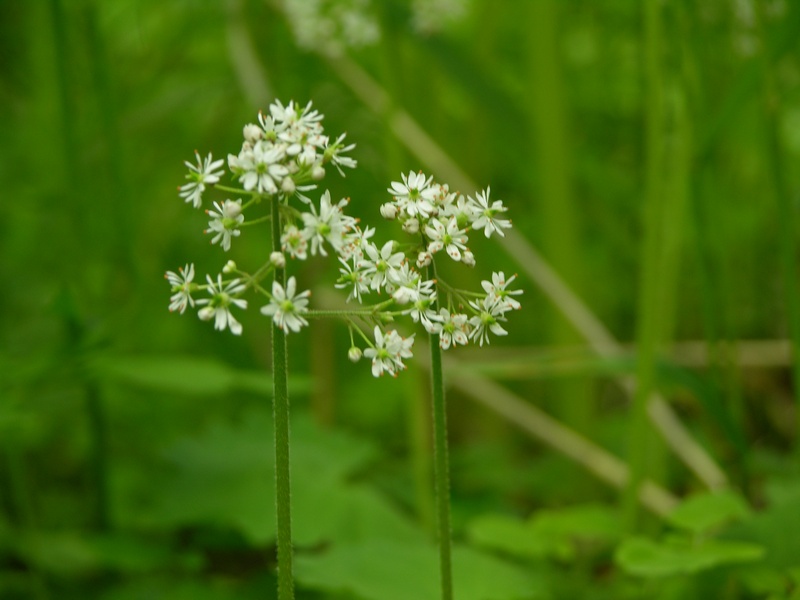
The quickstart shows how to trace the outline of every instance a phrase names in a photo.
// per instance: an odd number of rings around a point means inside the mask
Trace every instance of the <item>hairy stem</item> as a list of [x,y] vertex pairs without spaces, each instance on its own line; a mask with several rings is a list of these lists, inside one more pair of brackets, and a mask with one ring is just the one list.
[[[294,596],[292,566],[291,515],[289,445],[289,412],[287,344],[286,335],[274,323],[272,329],[273,405],[275,437],[277,532],[278,588],[278,600],[292,600]],[[274,196],[272,200],[272,241],[273,251],[280,251],[280,226],[279,209],[280,197]],[[274,272],[274,280],[282,286],[285,286],[285,270],[277,267]]]
[[[453,596],[452,581],[450,499],[449,484],[449,464],[445,394],[442,363],[442,353],[439,334],[430,334],[433,420],[434,424],[434,466],[436,489],[437,519],[440,559],[442,600],[452,600]],[[428,276],[431,280],[436,279],[434,265],[430,264]]]

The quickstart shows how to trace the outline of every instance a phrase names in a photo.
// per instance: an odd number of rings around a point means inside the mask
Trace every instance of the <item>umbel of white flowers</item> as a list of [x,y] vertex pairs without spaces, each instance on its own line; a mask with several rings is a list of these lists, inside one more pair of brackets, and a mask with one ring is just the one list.
[[[243,271],[231,260],[214,279],[207,274],[205,284],[194,282],[195,268],[192,263],[165,275],[171,287],[169,310],[183,314],[188,307],[197,308],[200,319],[214,321],[215,328],[241,335],[242,328],[231,309],[246,309],[249,303],[242,296],[252,291],[268,300],[259,310],[286,334],[300,331],[310,319],[324,316],[309,308],[310,291],[299,292],[295,276],[288,277],[285,287],[274,280],[270,287],[261,284],[277,268],[286,268],[286,257],[304,262],[310,256],[335,254],[339,262],[339,277],[334,287],[348,292],[347,302],[355,300],[362,306],[357,310],[323,314],[347,321],[352,341],[347,355],[353,360],[370,359],[373,375],[394,375],[406,368],[404,360],[411,357],[414,335],[405,338],[385,325],[406,316],[432,334],[438,334],[443,350],[471,342],[489,343],[491,334],[503,337],[507,312],[521,308],[516,297],[523,291],[507,289],[516,277],[495,271],[479,293],[453,288],[440,278],[428,279],[424,274],[441,253],[472,268],[477,260],[467,245],[471,231],[482,232],[488,238],[512,226],[501,200],[490,200],[490,188],[471,196],[450,192],[449,187],[421,173],[409,172],[387,189],[392,198],[380,207],[382,217],[399,222],[414,241],[409,245],[390,240],[380,245],[373,241],[375,227],[361,227],[358,220],[344,213],[350,199],[333,200],[326,189],[315,204],[307,194],[315,190],[330,163],[344,176],[343,168],[354,168],[357,162],[345,154],[355,146],[344,142],[344,134],[332,140],[323,132],[322,117],[309,103],[304,107],[292,102],[285,106],[279,101],[270,106],[269,116],[260,113],[257,124],[246,124],[243,130],[244,140],[240,153],[228,155],[228,169],[241,188],[222,186],[223,161],[196,154],[197,165],[187,162],[189,182],[178,188],[182,199],[200,209],[209,188],[243,197],[216,201],[205,211],[211,219],[205,232],[226,251],[247,226],[268,222],[270,202],[280,202],[280,252],[274,252],[253,272]],[[356,335],[366,347],[363,351],[355,342]],[[380,296],[374,304],[367,304],[372,295]],[[195,299],[197,293],[207,293],[207,297]]]

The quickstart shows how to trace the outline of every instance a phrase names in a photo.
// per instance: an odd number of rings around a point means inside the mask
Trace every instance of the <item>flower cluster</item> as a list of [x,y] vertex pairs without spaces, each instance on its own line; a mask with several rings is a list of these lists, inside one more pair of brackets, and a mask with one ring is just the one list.
[[[206,212],[210,219],[205,233],[226,252],[245,227],[266,222],[278,215],[271,231],[277,232],[273,251],[262,266],[248,274],[230,260],[216,277],[206,275],[206,283],[194,283],[195,269],[193,263],[166,275],[172,291],[169,310],[184,313],[187,307],[197,308],[201,320],[213,320],[215,329],[241,334],[242,328],[231,309],[246,309],[249,302],[241,297],[250,290],[268,299],[260,310],[284,334],[301,331],[313,317],[332,316],[346,320],[351,333],[350,358],[355,361],[363,356],[372,361],[372,375],[397,375],[411,356],[415,335],[405,337],[384,325],[406,316],[437,338],[443,350],[471,342],[488,343],[491,335],[505,336],[506,313],[521,307],[516,298],[522,291],[507,289],[516,276],[506,278],[503,272],[494,272],[490,281],[482,281],[482,294],[455,289],[434,275],[437,254],[444,252],[454,261],[473,266],[477,263],[467,244],[472,231],[482,232],[487,238],[512,226],[501,200],[489,200],[489,188],[472,196],[461,195],[421,173],[406,173],[388,189],[392,199],[379,207],[382,217],[400,223],[413,242],[402,244],[394,240],[375,242],[375,227],[361,227],[357,219],[345,213],[350,199],[333,200],[328,190],[322,192],[317,203],[307,196],[324,176],[328,163],[340,171],[357,165],[346,153],[355,146],[344,143],[344,134],[332,140],[324,132],[321,115],[310,105],[272,103],[268,115],[259,114],[258,124],[244,125],[241,151],[228,156],[227,167],[240,188],[220,184],[224,161],[196,155],[197,165],[187,162],[189,182],[178,189],[181,198],[201,209],[206,191],[213,189],[242,197],[215,201]],[[304,261],[314,256],[328,257],[331,253],[339,260],[339,277],[334,286],[349,293],[347,299],[363,305],[359,310],[326,312],[309,309],[310,291],[299,291],[296,277],[274,278],[270,285],[261,285],[268,276],[287,267],[287,258]],[[362,351],[353,340],[357,333],[367,347]],[[257,214],[262,203],[269,205],[270,212]],[[195,299],[193,294],[207,292],[208,297]],[[372,296],[379,296],[374,304],[367,304]]]

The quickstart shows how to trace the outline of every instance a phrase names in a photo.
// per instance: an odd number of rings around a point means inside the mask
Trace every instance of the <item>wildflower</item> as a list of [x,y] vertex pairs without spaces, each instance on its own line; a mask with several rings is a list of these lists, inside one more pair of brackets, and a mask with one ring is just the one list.
[[365,243],[363,247],[366,255],[363,260],[362,264],[364,277],[369,279],[369,285],[371,289],[378,291],[385,285],[391,285],[390,275],[396,270],[400,268],[403,263],[404,255],[402,252],[393,253],[394,242],[390,240],[379,251],[376,245],[369,242]]
[[374,330],[375,342],[375,347],[364,350],[363,355],[368,358],[372,359],[372,373],[374,377],[382,376],[385,371],[396,378],[398,371],[405,370],[406,366],[401,359],[413,357],[410,349],[413,345],[414,334],[409,338],[402,338],[394,329],[384,335],[379,326],[375,326]]
[[184,198],[187,203],[192,203],[195,208],[200,208],[202,201],[202,195],[205,190],[207,185],[212,185],[217,183],[224,171],[219,169],[225,161],[221,160],[214,161],[210,153],[203,161],[199,154],[195,151],[197,162],[196,166],[185,160],[185,164],[190,170],[186,177],[190,182],[179,187],[180,193],[180,197]]
[[281,245],[283,252],[287,252],[292,258],[298,258],[304,261],[307,257],[307,252],[308,240],[305,236],[304,231],[300,231],[295,225],[291,225],[285,228],[284,234],[281,237]]
[[194,276],[194,264],[188,264],[179,269],[179,274],[171,271],[166,272],[165,277],[172,287],[173,294],[170,298],[171,302],[168,309],[172,312],[178,310],[182,315],[186,308],[187,304],[194,307],[195,302],[190,294],[197,285],[192,283]]
[[310,207],[310,211],[301,215],[303,221],[305,225],[303,236],[311,242],[311,254],[315,256],[318,250],[322,256],[327,256],[323,243],[327,240],[338,253],[345,243],[345,234],[354,227],[356,222],[354,218],[344,215],[342,208],[348,204],[349,199],[343,199],[335,205],[331,203],[330,194],[327,190],[321,195],[319,214],[312,203]]
[[507,335],[508,332],[498,322],[507,320],[503,317],[506,308],[500,303],[497,303],[492,296],[486,296],[481,304],[476,301],[470,302],[470,306],[479,313],[469,319],[469,325],[473,328],[469,334],[470,339],[479,341],[481,347],[484,342],[489,343],[489,332],[499,336]]
[[350,261],[340,258],[340,262],[343,266],[339,270],[341,275],[334,286],[338,289],[351,289],[346,301],[348,302],[355,297],[361,304],[363,294],[369,293],[369,287],[365,281],[364,273],[362,269],[363,263],[355,257]]
[[517,310],[521,308],[520,303],[511,296],[523,294],[523,290],[506,290],[507,285],[511,283],[516,277],[516,275],[511,276],[507,281],[503,272],[496,273],[492,272],[492,282],[486,281],[482,281],[481,285],[487,294],[487,297],[491,297],[493,302],[500,304],[507,310],[513,309]]
[[434,209],[433,203],[438,191],[437,187],[432,187],[432,177],[427,177],[421,173],[410,172],[408,176],[401,174],[402,182],[392,182],[391,187],[387,190],[394,198],[399,210],[409,217],[420,215],[425,218],[430,217]]
[[484,229],[485,237],[489,238],[493,232],[497,232],[500,236],[504,236],[502,229],[511,227],[511,221],[506,219],[498,219],[495,215],[506,211],[507,209],[500,200],[495,201],[489,206],[489,198],[490,188],[486,188],[485,192],[476,193],[476,198],[472,201],[481,214],[472,223],[473,228],[477,230]]
[[290,172],[281,162],[285,156],[285,146],[278,144],[274,144],[263,140],[257,142],[250,148],[244,147],[238,156],[229,155],[228,160],[230,169],[237,175],[245,190],[255,190],[260,193],[278,194],[278,186],[276,182],[280,182]]
[[242,331],[242,325],[235,319],[230,311],[230,306],[234,305],[242,309],[246,309],[247,301],[234,296],[245,290],[246,286],[239,283],[239,279],[234,279],[227,284],[223,286],[222,275],[218,275],[216,283],[207,275],[208,287],[211,298],[197,300],[197,305],[206,305],[198,313],[199,318],[203,320],[209,320],[213,317],[215,322],[214,327],[218,330],[224,330],[227,326],[234,335],[240,335]]
[[439,310],[439,322],[436,327],[436,332],[438,332],[440,337],[440,347],[445,350],[451,347],[460,344],[465,346],[468,342],[468,335],[469,331],[468,316],[465,314],[450,313],[449,309],[443,308]]
[[344,139],[347,134],[341,134],[334,143],[328,146],[325,150],[323,158],[324,161],[329,159],[334,165],[343,178],[345,175],[341,167],[354,169],[357,165],[357,161],[349,156],[344,156],[344,153],[350,151],[355,148],[355,144],[350,144],[344,145]]
[[285,290],[278,281],[273,281],[272,290],[272,297],[269,304],[260,309],[263,315],[271,316],[275,325],[287,334],[291,331],[298,332],[302,326],[308,326],[308,321],[300,315],[307,312],[308,298],[312,292],[308,290],[296,295],[296,281],[294,275],[288,279]]
[[438,219],[432,219],[429,223],[425,230],[427,237],[431,240],[427,248],[429,253],[433,254],[444,248],[449,256],[456,261],[462,260],[462,252],[467,250],[465,245],[468,239],[465,231],[459,228],[457,219],[454,215],[445,223]]
[[209,223],[209,229],[204,231],[204,233],[214,232],[216,235],[212,238],[211,243],[214,244],[221,240],[221,246],[226,252],[230,249],[231,241],[231,237],[238,237],[241,233],[238,228],[244,221],[244,216],[242,213],[242,202],[240,198],[238,201],[225,200],[224,203],[214,202],[216,211],[208,210],[205,212],[213,218]]

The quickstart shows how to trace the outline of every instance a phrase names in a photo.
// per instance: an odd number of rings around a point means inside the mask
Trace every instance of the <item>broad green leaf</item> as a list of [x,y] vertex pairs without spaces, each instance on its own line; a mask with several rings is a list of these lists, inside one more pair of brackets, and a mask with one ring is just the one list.
[[[174,356],[146,356],[110,357],[99,359],[95,362],[95,368],[102,377],[123,383],[168,392],[202,395],[211,395],[220,394],[236,389],[258,393],[271,394],[272,384],[271,376],[266,373],[237,370],[220,361],[208,357]],[[291,389],[297,392],[306,391],[309,387],[308,381],[303,378],[291,377],[290,382]]]
[[580,540],[615,541],[620,537],[621,527],[620,519],[614,510],[599,504],[586,504],[555,509],[538,511],[531,518],[531,526],[535,531],[548,532]]
[[744,519],[750,515],[750,510],[746,502],[741,495],[731,491],[718,492],[694,496],[686,500],[673,510],[668,519],[672,525],[696,533],[701,533],[734,520]]
[[615,560],[620,567],[630,574],[645,577],[660,577],[694,573],[721,565],[755,561],[763,557],[764,549],[759,546],[741,542],[710,540],[698,545],[692,545],[688,543],[658,543],[645,538],[631,538],[624,541],[616,551]]
[[487,515],[473,520],[468,529],[469,538],[475,543],[482,546],[499,550],[515,555],[540,559],[553,553],[557,539],[552,537],[546,537],[535,531],[520,519],[503,515]]
[[[299,554],[296,560],[296,577],[302,585],[321,590],[349,592],[364,600],[401,600],[439,598],[438,552],[434,546],[426,543],[405,543],[381,539],[352,544],[339,544],[319,555]],[[542,581],[531,570],[525,570],[485,554],[464,548],[455,548],[453,554],[453,575],[455,595],[460,600],[531,600],[544,597]]]

